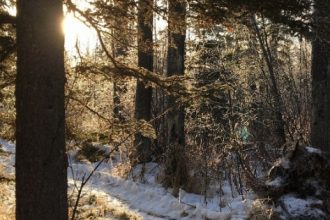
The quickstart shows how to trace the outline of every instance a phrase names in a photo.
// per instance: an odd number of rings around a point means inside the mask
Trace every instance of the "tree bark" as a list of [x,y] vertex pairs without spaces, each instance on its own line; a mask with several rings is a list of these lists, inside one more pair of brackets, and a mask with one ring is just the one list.
[[[169,154],[167,160],[167,166],[165,169],[165,175],[173,180],[165,180],[167,184],[172,186],[174,195],[178,194],[178,189],[186,184],[186,168],[184,159],[185,143],[184,125],[185,117],[184,108],[177,103],[177,99],[172,96],[168,96],[166,102],[167,108],[173,108],[167,115],[166,121],[167,125],[167,142]],[[168,31],[168,44],[167,67],[167,76],[184,75],[185,66],[184,65],[185,47],[186,27],[185,19],[186,11],[186,2],[181,0],[169,0]]]
[[[167,76],[180,75],[184,75],[185,36],[186,36],[185,32],[186,30],[185,25],[185,21],[186,5],[183,1],[179,0],[169,0],[169,10],[168,27],[169,31],[168,36],[168,45],[167,68]],[[167,103],[167,107],[170,108],[174,107],[174,110],[170,112],[167,116],[168,138],[168,144],[175,142],[181,145],[185,146],[184,125],[184,109],[181,107],[177,107],[176,98],[172,96],[168,96]]]
[[[129,43],[128,41],[129,37],[128,28],[129,21],[128,16],[128,12],[129,6],[128,8],[129,0],[114,0],[114,5],[117,10],[116,14],[114,15],[113,46],[113,58],[123,58],[127,57],[128,53],[128,47]],[[113,106],[114,104],[113,112],[113,116],[117,123],[124,123],[127,119],[123,113],[124,107],[121,99],[125,94],[127,89],[127,85],[125,81],[124,81],[119,77],[114,81],[113,86]]]
[[16,93],[16,108],[17,112],[16,123],[16,219],[21,220],[53,220],[63,220],[68,218],[67,193],[67,159],[65,151],[64,106],[64,85],[65,81],[64,64],[64,37],[61,25],[63,19],[62,0],[37,0],[31,1],[17,0],[17,68]]
[[329,16],[330,10],[330,2],[327,0],[315,0],[314,25],[315,29],[314,30],[316,38],[312,43],[312,113],[311,136],[311,141],[312,145],[321,149],[326,152],[330,152],[330,44],[329,37],[323,34],[330,25],[330,20]]
[[[153,37],[152,33],[153,27],[153,0],[140,0],[138,7],[138,66],[144,68],[148,70],[153,71]],[[152,89],[151,87],[146,87],[146,82],[138,80],[136,89],[135,110],[135,116],[136,120],[142,120],[149,121],[151,118],[151,111]],[[135,134],[135,144],[137,152],[137,159],[139,163],[149,162],[152,158],[152,143],[150,139],[144,136],[140,133]]]

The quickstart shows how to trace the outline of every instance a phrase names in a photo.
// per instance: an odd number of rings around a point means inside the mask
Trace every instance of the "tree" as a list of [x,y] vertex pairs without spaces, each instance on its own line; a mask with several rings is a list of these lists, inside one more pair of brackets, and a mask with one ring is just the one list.
[[17,4],[17,67],[16,94],[16,109],[17,113],[16,126],[16,219],[41,219],[67,219],[67,160],[65,151],[64,106],[64,86],[65,82],[64,65],[64,39],[61,24],[63,18],[62,1],[46,0],[25,1],[19,0]]
[[[178,188],[186,183],[186,171],[184,158],[183,158],[185,142],[184,123],[185,114],[184,112],[184,108],[177,103],[177,98],[169,95],[166,102],[168,109],[172,108],[167,115],[166,121],[167,125],[167,143],[169,150],[169,156],[165,173],[171,180],[166,180],[168,185],[172,185],[174,189],[174,194],[177,194]],[[186,12],[186,5],[185,1],[177,0],[169,0],[168,17],[168,43],[167,66],[167,76],[184,75],[185,66],[184,65],[185,50],[186,24],[185,20]]]
[[[185,20],[186,4],[179,0],[169,0],[168,35],[168,44],[167,67],[167,76],[184,75],[184,66],[185,44],[185,30]],[[180,107],[176,107],[176,98],[172,96],[169,96],[167,102],[169,108],[175,107],[175,110],[171,111],[168,115],[167,119],[168,127],[168,144],[175,142],[181,145],[185,145],[184,128],[184,109]]]
[[315,38],[312,44],[312,109],[311,140],[312,145],[320,148],[326,152],[330,152],[330,81],[330,44],[328,32],[330,27],[330,20],[329,16],[330,10],[330,2],[326,0],[315,0],[314,25]]
[[257,0],[225,0],[221,1],[215,0],[207,0],[202,2],[194,0],[189,0],[190,4],[190,9],[199,13],[198,18],[202,20],[207,19],[207,23],[225,23],[230,22],[232,18],[241,19],[254,13],[257,14],[261,14],[273,22],[283,24],[290,27],[292,33],[301,33],[305,35],[310,35],[310,25],[309,20],[311,12],[311,6],[313,1],[309,0],[269,0],[265,1]]
[[[128,6],[129,0],[115,0],[114,5],[115,11],[114,15],[113,41],[112,39],[113,45],[113,58],[125,58],[128,54],[128,26],[129,22],[128,15]],[[127,89],[127,85],[123,81],[115,80],[113,85],[113,89],[114,119],[122,123],[126,120],[123,114],[123,105],[121,102],[121,98]]]
[[[138,66],[146,69],[153,72],[153,37],[152,33],[153,25],[153,12],[152,8],[153,4],[153,0],[140,0],[138,7]],[[149,121],[151,118],[151,111],[152,89],[151,87],[147,87],[147,85],[145,81],[138,80],[136,89],[135,110],[135,116],[136,120],[142,120]],[[135,140],[134,144],[137,149],[138,162],[147,162],[151,160],[152,153],[151,144],[151,140],[140,133],[135,134]]]
[[266,63],[271,84],[271,89],[275,107],[274,105],[275,113],[274,111],[275,119],[275,127],[277,139],[278,139],[277,143],[280,147],[281,146],[286,143],[284,142],[286,141],[285,134],[285,124],[282,113],[283,109],[282,99],[276,78],[276,74],[274,66],[274,60],[268,41],[268,37],[266,31],[264,31],[263,37],[262,34],[258,26],[255,16],[252,17],[255,33],[261,48],[262,53]]

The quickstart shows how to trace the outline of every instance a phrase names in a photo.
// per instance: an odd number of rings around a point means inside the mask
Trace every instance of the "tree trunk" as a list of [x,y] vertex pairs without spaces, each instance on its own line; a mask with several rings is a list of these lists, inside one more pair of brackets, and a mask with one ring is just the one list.
[[[127,11],[128,13],[128,0],[114,0],[114,5],[117,11],[114,17],[113,44],[113,58],[125,58],[128,54],[128,44],[129,46],[128,37],[129,33],[128,32],[128,27],[129,21]],[[125,81],[124,81],[119,77],[113,82],[113,106],[114,104],[113,113],[113,117],[117,123],[122,123],[127,120],[123,112],[124,107],[123,106],[121,99],[127,91],[127,85]]]
[[113,106],[114,104],[113,111],[113,118],[116,124],[117,123],[124,123],[126,120],[125,116],[123,114],[123,105],[121,101],[121,97],[123,97],[123,94],[126,89],[126,85],[125,82],[120,81],[114,81],[113,84]]
[[[185,36],[186,36],[185,31],[185,21],[186,5],[180,0],[169,0],[169,14],[168,27],[169,31],[168,36],[168,50],[167,63],[167,76],[180,75],[184,75]],[[184,126],[184,109],[181,107],[177,107],[176,102],[176,98],[172,96],[168,96],[167,103],[168,108],[175,107],[175,109],[168,114],[167,119],[168,127],[168,144],[175,142],[181,145],[185,145]]]
[[[168,108],[174,108],[167,115],[167,142],[170,155],[168,155],[170,161],[167,163],[167,167],[165,171],[166,175],[173,179],[166,184],[172,185],[174,190],[174,194],[177,194],[177,189],[186,184],[186,173],[185,162],[183,158],[185,144],[184,121],[185,116],[183,107],[177,105],[176,98],[172,96],[168,96],[166,104]],[[169,0],[168,31],[168,45],[167,68],[167,76],[180,75],[184,75],[184,64],[185,46],[186,26],[185,22],[186,4],[183,0]]]
[[314,16],[315,26],[315,33],[316,37],[312,44],[312,112],[311,139],[312,145],[320,148],[326,152],[330,152],[330,44],[329,37],[322,34],[327,30],[324,28],[329,28],[330,20],[329,16],[330,10],[330,2],[327,0],[315,0],[315,12]]
[[[140,0],[138,8],[138,65],[148,70],[153,71],[153,38],[152,34],[153,26],[153,12],[152,8],[153,4],[153,0]],[[142,81],[138,80],[136,89],[135,112],[135,116],[136,120],[142,120],[149,121],[151,118],[151,108],[152,92],[152,88],[146,87],[146,83]],[[147,162],[151,160],[152,153],[151,140],[148,138],[141,135],[141,133],[136,133],[134,145],[135,144],[137,152],[137,159],[139,163]]]
[[65,133],[64,124],[65,120],[64,109],[64,85],[65,81],[64,64],[64,39],[61,24],[63,18],[62,1],[58,0],[37,0],[31,1],[17,0],[17,69],[16,92],[16,107],[17,113],[16,126],[16,219],[27,220],[63,220],[68,218],[67,208],[67,160],[65,150]]

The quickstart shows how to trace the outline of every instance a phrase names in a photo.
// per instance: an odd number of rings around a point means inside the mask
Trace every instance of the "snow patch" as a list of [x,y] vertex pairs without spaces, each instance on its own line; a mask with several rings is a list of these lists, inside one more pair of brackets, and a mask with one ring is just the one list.
[[0,145],[3,151],[4,150],[6,152],[14,154],[16,151],[15,144],[11,142],[6,141],[0,138]]
[[266,185],[274,187],[279,187],[283,185],[284,181],[282,177],[277,177],[273,180],[269,181],[266,182]]
[[305,147],[305,149],[306,149],[308,153],[320,154],[323,152],[321,150],[313,147]]
[[319,206],[317,205],[322,205],[322,201],[314,198],[301,199],[292,194],[289,194],[285,195],[280,198],[280,202],[282,203],[282,207],[281,208],[290,215],[290,217],[296,218],[303,217],[308,217],[311,219],[321,219],[326,216],[325,215],[323,211],[315,207]]

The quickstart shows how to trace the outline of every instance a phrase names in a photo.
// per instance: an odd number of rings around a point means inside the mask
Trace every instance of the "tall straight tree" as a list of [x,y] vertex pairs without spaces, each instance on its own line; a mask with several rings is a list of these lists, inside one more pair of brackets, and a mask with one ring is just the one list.
[[[153,0],[140,0],[138,6],[138,65],[150,71],[153,71],[153,37],[152,33],[153,27]],[[151,118],[151,111],[152,89],[151,87],[146,87],[146,83],[142,81],[138,80],[136,89],[135,112],[135,118],[138,120],[142,120],[149,121]],[[135,145],[137,149],[137,158],[139,163],[147,162],[151,160],[152,153],[151,144],[151,140],[140,133],[135,134]]]
[[[183,0],[169,0],[169,4],[168,27],[168,44],[167,67],[167,76],[184,75],[184,64],[186,28],[185,24],[186,4]],[[175,142],[181,145],[185,145],[184,126],[184,109],[180,107],[176,108],[176,98],[170,95],[167,100],[167,104],[169,108],[175,107],[175,110],[171,111],[167,116],[168,136],[168,143],[172,143]]]
[[64,37],[62,29],[63,12],[61,0],[37,0],[31,1],[17,0],[17,69],[16,92],[16,107],[17,113],[16,126],[16,219],[23,220],[63,220],[68,218],[67,207],[67,160],[65,151],[64,106],[64,86],[65,82],[64,63]]
[[330,152],[330,41],[329,37],[330,21],[330,0],[315,0],[314,25],[315,38],[312,44],[312,109],[313,113],[312,117],[311,134],[311,141],[312,145],[318,147],[327,152]]
[[[184,159],[180,157],[183,155],[185,143],[184,122],[185,115],[184,112],[184,108],[176,103],[177,99],[171,95],[167,97],[166,105],[168,109],[172,109],[167,115],[167,144],[169,148],[170,156],[169,155],[170,161],[167,161],[166,176],[172,176],[173,179],[168,184],[172,185],[174,189],[173,193],[176,194],[179,187],[185,184],[185,176]],[[176,75],[180,76],[184,75],[184,71],[185,69],[184,64],[185,48],[186,26],[185,18],[186,14],[186,4],[185,0],[169,0],[168,17],[168,43],[167,66],[167,76],[174,76]]]
[[[114,0],[114,4],[116,11],[114,15],[113,46],[113,57],[118,59],[119,58],[125,58],[128,54],[128,27],[129,23],[128,14],[128,10],[129,0]],[[125,82],[115,80],[113,86],[113,105],[114,103],[113,115],[116,122],[123,123],[126,119],[123,113],[123,105],[120,98],[124,95],[127,86]]]

